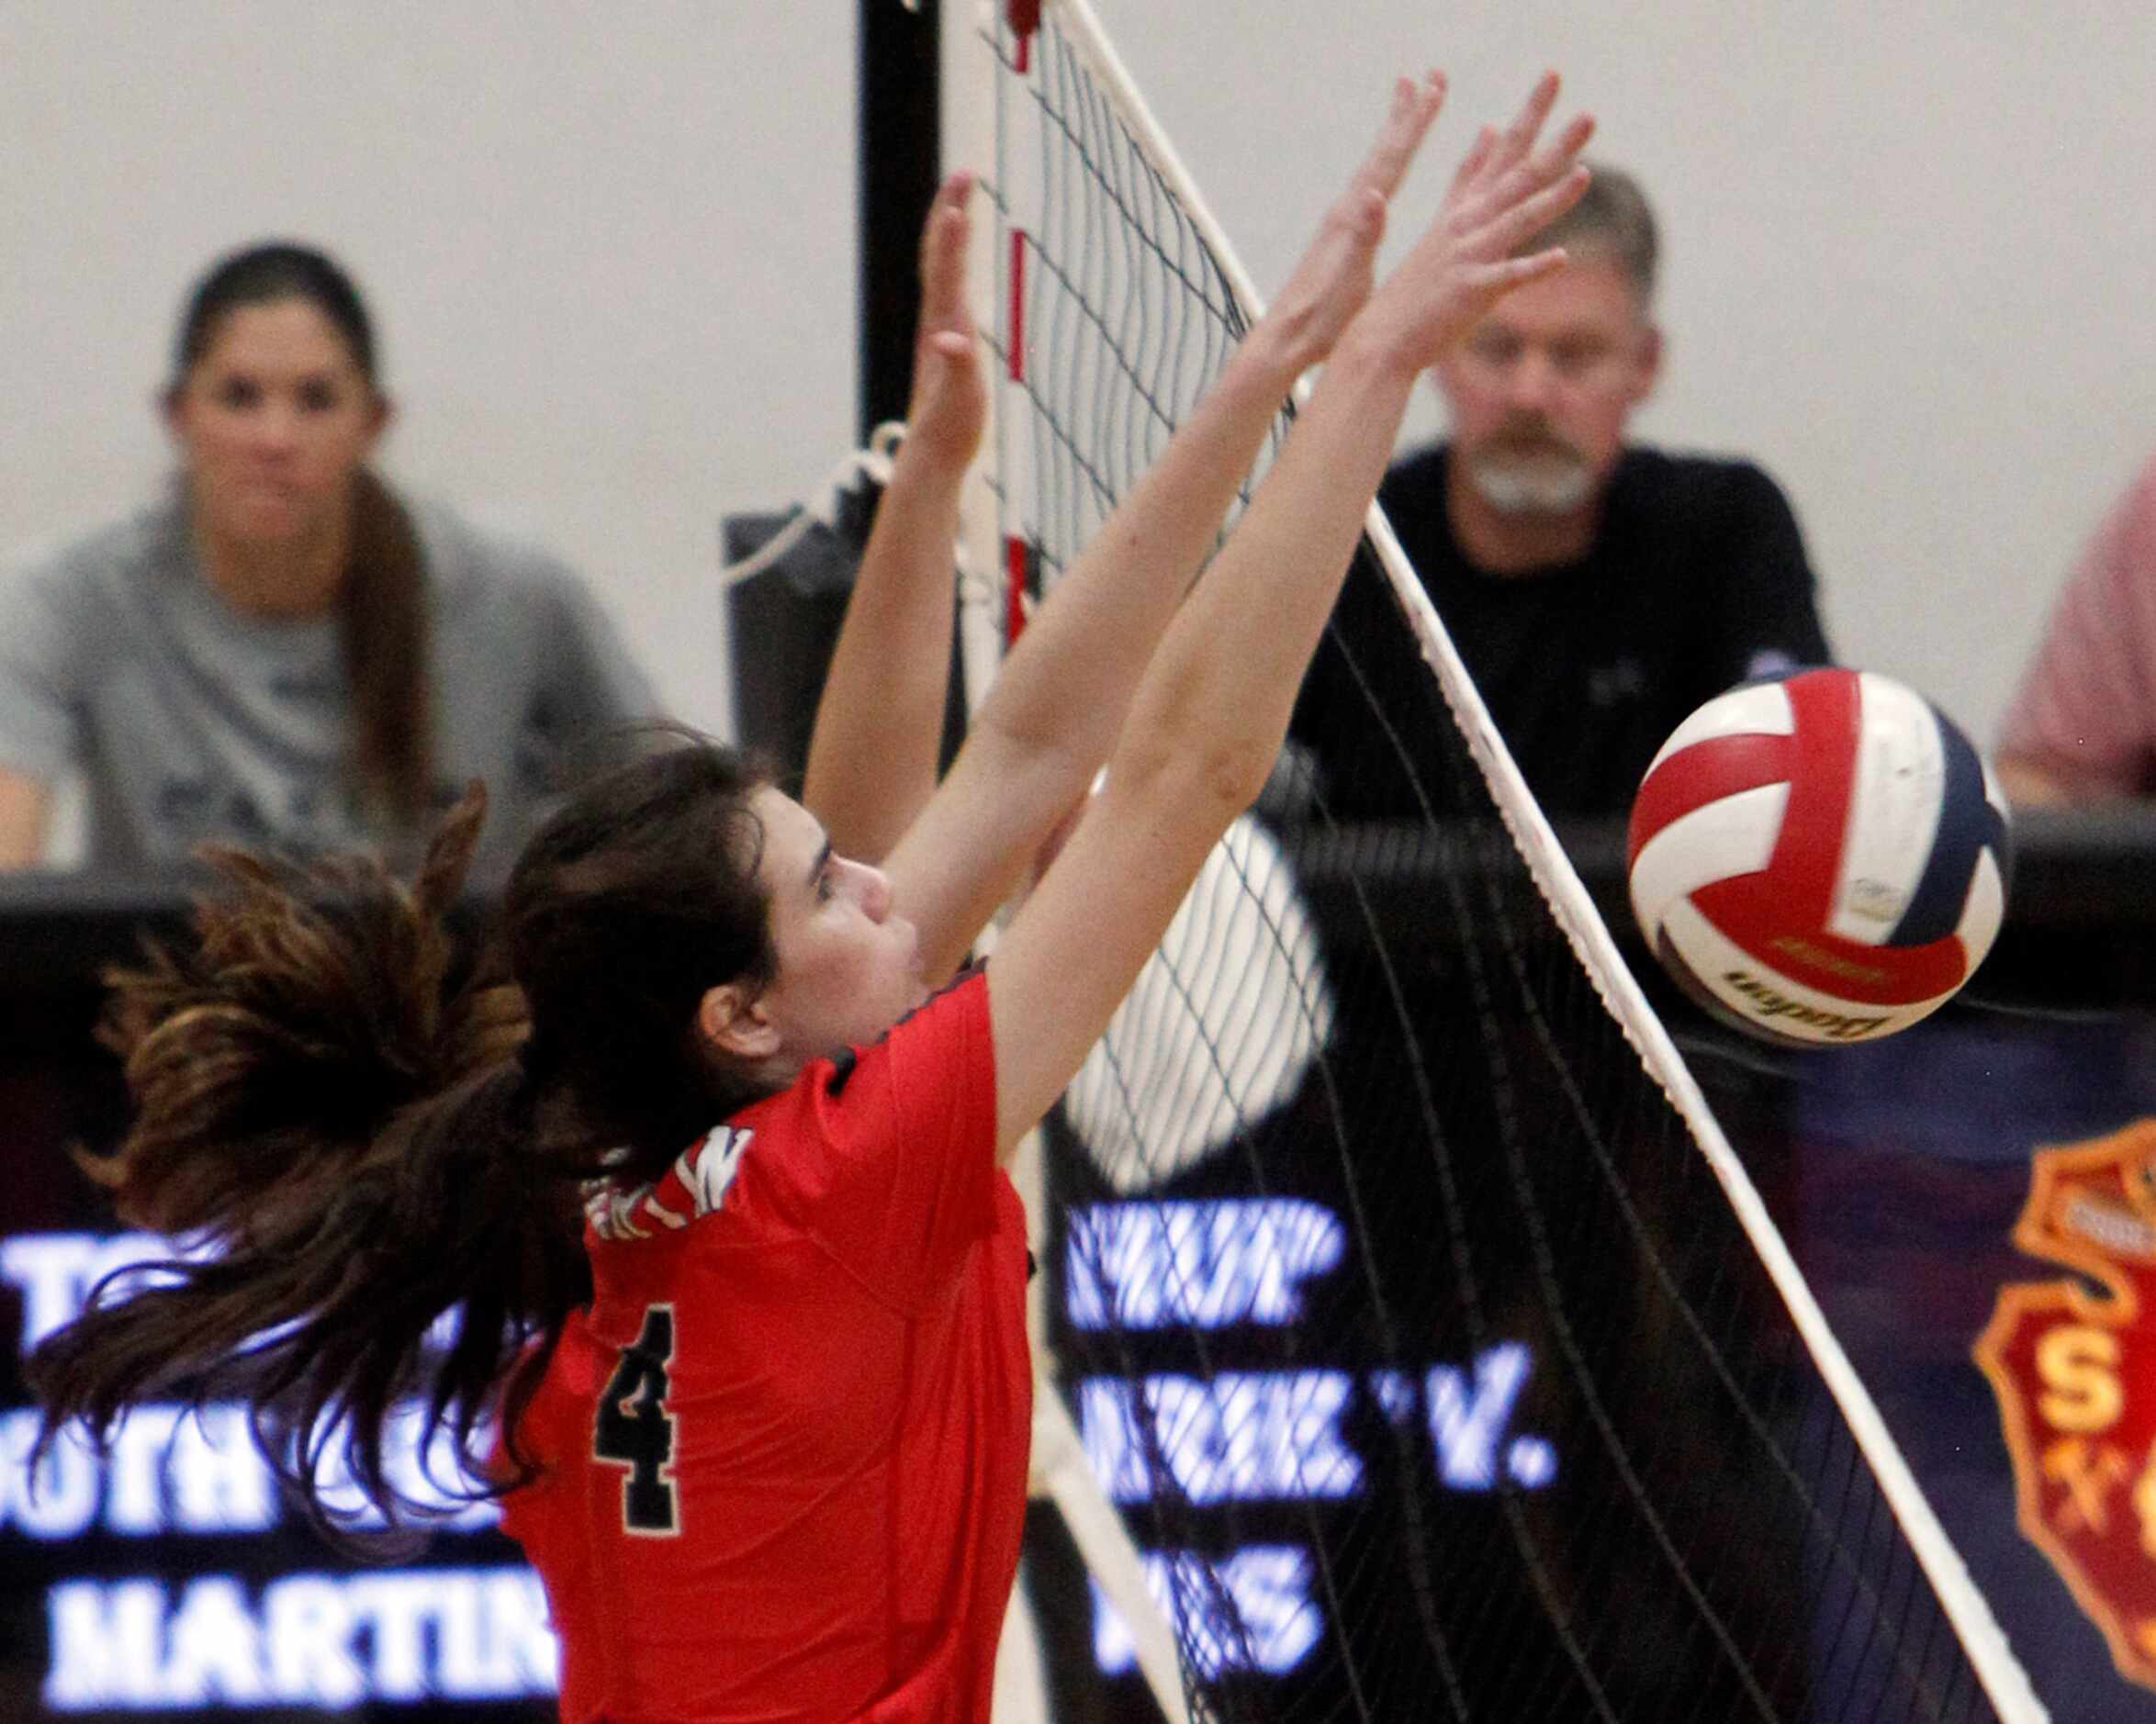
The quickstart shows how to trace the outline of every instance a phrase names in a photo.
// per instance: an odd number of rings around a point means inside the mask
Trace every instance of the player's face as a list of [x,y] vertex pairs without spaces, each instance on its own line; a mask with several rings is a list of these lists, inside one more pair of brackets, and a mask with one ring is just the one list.
[[1450,409],[1454,452],[1477,493],[1499,513],[1563,516],[1594,500],[1617,461],[1629,416],[1653,388],[1660,343],[1629,280],[1615,262],[1589,252],[1557,274],[1512,291],[1436,367],[1436,378]]
[[257,549],[304,543],[340,521],[350,506],[354,479],[387,420],[387,406],[360,370],[341,331],[319,308],[301,297],[236,307],[222,319],[208,348],[165,400],[166,420],[181,449],[200,525],[217,539]]
[[880,869],[834,855],[820,823],[792,799],[766,786],[751,800],[766,834],[758,873],[769,900],[770,924],[777,958],[777,974],[754,1002],[779,1035],[780,1065],[791,1070],[843,1047],[871,1041],[926,996],[915,927],[893,909],[891,882]]

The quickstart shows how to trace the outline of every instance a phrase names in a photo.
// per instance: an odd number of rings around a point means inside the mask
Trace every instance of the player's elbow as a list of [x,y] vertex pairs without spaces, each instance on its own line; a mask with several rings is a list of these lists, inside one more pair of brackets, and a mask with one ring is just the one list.
[[1179,821],[1220,830],[1252,803],[1263,789],[1277,752],[1278,739],[1244,735],[1178,735],[1169,732],[1126,740],[1109,767],[1110,779]]

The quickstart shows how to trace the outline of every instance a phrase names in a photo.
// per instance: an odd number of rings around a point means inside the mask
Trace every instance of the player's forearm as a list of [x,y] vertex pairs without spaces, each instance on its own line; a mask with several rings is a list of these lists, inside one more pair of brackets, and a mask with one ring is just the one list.
[[892,856],[894,889],[919,927],[930,972],[961,951],[1032,865],[1043,842],[1087,788],[1115,740],[1146,664],[1200,561],[1215,542],[1221,519],[1295,377],[1298,355],[1254,332],[1185,431],[1059,585],[1022,638],[970,730],[965,746],[938,797]]
[[1227,512],[1297,375],[1297,356],[1261,325],[1236,355],[1185,427],[1070,568],[1034,618],[1000,676],[979,721],[1007,739],[1014,754],[1050,753],[1068,761],[1073,796],[1106,756],[1149,659],[1219,532]]
[[827,826],[835,847],[848,856],[876,861],[886,854],[934,791],[950,667],[954,545],[963,468],[902,446],[866,546],[818,705],[804,777],[803,800]]
[[1348,561],[1418,368],[1349,347],[1336,357],[1233,536],[1173,619],[1138,692],[1100,795],[999,947],[989,969],[989,1000],[997,1044],[998,1144],[1006,1151],[1061,1086],[1130,984],[1225,827],[1257,792],[1284,728],[1293,689]]
[[1239,805],[1256,794],[1284,737],[1296,691],[1361,535],[1369,498],[1386,468],[1418,369],[1387,342],[1351,330],[1234,534],[1173,622],[1138,695],[1126,731],[1130,759],[1118,753],[1110,779],[1142,760],[1156,763],[1173,755],[1209,760],[1222,797]]

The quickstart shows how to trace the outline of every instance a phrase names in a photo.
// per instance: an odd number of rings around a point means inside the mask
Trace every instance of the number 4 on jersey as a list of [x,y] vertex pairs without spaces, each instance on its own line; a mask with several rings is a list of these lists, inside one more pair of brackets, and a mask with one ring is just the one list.
[[625,1531],[641,1536],[672,1536],[679,1531],[674,1487],[666,1476],[673,1451],[675,1417],[664,1409],[674,1339],[673,1307],[660,1303],[646,1307],[638,1338],[623,1350],[616,1369],[599,1399],[593,1436],[594,1457],[626,1466],[629,1470],[623,1487],[623,1519]]

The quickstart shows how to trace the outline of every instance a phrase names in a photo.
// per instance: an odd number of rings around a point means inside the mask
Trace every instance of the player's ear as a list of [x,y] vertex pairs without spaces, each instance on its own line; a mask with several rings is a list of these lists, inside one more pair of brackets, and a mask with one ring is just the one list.
[[1641,331],[1633,398],[1635,405],[1650,396],[1659,380],[1664,353],[1664,336],[1658,326],[1649,321]]
[[710,1051],[737,1061],[755,1062],[769,1058],[779,1051],[779,1031],[762,1008],[756,995],[740,983],[727,983],[707,990],[699,1002],[696,1030]]

